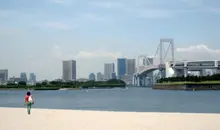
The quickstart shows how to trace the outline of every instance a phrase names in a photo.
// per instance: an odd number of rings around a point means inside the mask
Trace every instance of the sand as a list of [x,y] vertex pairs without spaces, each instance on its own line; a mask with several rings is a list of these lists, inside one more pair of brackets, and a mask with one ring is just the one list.
[[0,108],[0,130],[220,130],[220,114],[199,114],[167,113],[137,112],[115,112],[93,111],[69,110],[41,109],[32,108],[32,114],[28,115],[25,108]]

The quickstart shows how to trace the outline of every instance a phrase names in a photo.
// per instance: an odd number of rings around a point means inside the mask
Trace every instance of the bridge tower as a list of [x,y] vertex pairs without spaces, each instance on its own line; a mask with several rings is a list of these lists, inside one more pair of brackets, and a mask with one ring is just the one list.
[[[159,74],[160,78],[162,78],[166,76],[165,63],[167,59],[166,60],[167,56],[167,54],[168,54],[170,50],[171,52],[171,61],[168,61],[172,63],[176,62],[174,60],[174,46],[173,39],[163,38],[164,39],[160,39],[160,44],[158,46],[154,57],[156,58],[158,53],[159,53]],[[168,46],[166,49],[165,46],[168,42]]]
[[[157,49],[154,55],[155,56],[150,57],[147,55],[140,55],[137,60],[137,70],[133,78],[133,84],[137,86],[145,86],[146,84],[146,82],[151,82],[153,83],[158,79],[166,76],[165,62],[167,62],[167,58],[168,52],[172,51],[171,52],[171,60],[168,61],[174,63],[174,46],[173,39],[163,38],[164,39],[160,39],[160,43],[158,44]],[[159,72],[155,74],[154,73],[153,75],[153,70],[159,70]],[[149,71],[145,73],[145,70],[152,70],[152,71]],[[168,47],[164,46],[168,43]]]

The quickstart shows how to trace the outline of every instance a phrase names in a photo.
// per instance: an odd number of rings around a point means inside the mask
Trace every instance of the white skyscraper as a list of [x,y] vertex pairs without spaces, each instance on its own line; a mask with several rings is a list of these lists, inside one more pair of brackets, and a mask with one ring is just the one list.
[[0,83],[4,83],[7,82],[8,78],[8,69],[3,69],[1,70],[0,71]]
[[103,79],[102,80],[102,76],[101,72],[98,72],[97,75],[97,81],[102,81]]
[[20,75],[20,81],[28,82],[27,81],[27,74],[25,72],[21,72]]
[[126,62],[126,75],[133,75],[135,72],[135,59],[127,59]]
[[36,82],[36,75],[34,73],[30,73],[29,78],[29,82],[35,84]]
[[107,80],[112,79],[112,73],[114,73],[115,72],[114,67],[114,63],[105,63],[104,66],[104,79]]
[[76,81],[76,61],[74,60],[71,60],[67,61],[63,61],[63,78],[62,76],[63,80],[68,81]]

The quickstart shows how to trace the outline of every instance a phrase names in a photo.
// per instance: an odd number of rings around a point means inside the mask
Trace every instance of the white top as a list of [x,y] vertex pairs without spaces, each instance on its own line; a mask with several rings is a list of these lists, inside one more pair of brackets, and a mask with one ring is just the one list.
[[28,101],[31,102],[32,102],[33,98],[32,100],[32,96],[29,96]]

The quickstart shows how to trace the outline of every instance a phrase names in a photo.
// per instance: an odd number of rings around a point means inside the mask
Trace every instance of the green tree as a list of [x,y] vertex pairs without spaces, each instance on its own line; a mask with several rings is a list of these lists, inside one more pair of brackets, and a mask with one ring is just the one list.
[[44,81],[41,83],[41,85],[46,86],[48,85],[48,82]]
[[24,81],[20,81],[19,80],[18,85],[22,86],[26,86],[28,84]]
[[41,83],[36,83],[36,87],[41,87],[42,86]]

